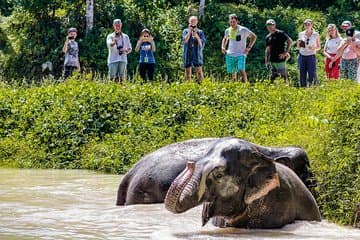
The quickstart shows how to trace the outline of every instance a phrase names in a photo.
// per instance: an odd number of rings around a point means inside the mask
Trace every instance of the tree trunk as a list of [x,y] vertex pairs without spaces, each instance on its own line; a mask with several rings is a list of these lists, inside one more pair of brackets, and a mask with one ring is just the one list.
[[94,26],[94,0],[86,0],[86,32],[88,32],[92,30]]
[[205,4],[205,0],[200,0],[199,14],[199,18],[204,17]]

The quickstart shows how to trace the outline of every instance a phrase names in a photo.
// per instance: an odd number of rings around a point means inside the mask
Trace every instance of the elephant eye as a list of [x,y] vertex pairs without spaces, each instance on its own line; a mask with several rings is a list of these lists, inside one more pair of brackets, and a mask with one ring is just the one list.
[[221,173],[216,173],[215,176],[216,179],[219,179],[223,177],[223,174]]

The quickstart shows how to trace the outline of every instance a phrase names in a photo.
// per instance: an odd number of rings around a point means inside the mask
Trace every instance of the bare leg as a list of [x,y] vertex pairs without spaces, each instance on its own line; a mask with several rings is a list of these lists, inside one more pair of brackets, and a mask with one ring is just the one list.
[[192,69],[193,68],[189,67],[185,69],[185,80],[187,81],[191,81]]
[[236,82],[237,80],[237,72],[234,72],[232,75],[233,80]]
[[201,82],[204,78],[202,67],[203,66],[198,66],[200,67],[196,67],[197,75],[198,78],[198,82],[201,83]]
[[246,71],[243,70],[241,71],[240,72],[242,76],[242,81],[243,83],[247,83],[248,81],[247,75]]

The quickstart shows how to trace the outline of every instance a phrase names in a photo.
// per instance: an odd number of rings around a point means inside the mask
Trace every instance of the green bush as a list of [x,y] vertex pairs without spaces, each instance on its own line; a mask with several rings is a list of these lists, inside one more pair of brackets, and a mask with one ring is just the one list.
[[359,200],[360,174],[360,119],[360,86],[348,81],[332,82],[310,89],[298,89],[276,84],[270,85],[264,83],[251,85],[229,82],[205,80],[202,85],[191,83],[181,84],[177,82],[170,84],[159,83],[147,84],[107,84],[85,80],[71,80],[65,83],[28,87],[1,85],[0,90],[0,166],[47,168],[82,168],[123,174],[145,154],[167,144],[191,138],[234,136],[246,139],[259,144],[275,146],[286,145],[297,145],[306,149],[311,159],[311,164],[318,179],[319,202],[324,216],[333,221],[346,224],[351,222],[353,204]]

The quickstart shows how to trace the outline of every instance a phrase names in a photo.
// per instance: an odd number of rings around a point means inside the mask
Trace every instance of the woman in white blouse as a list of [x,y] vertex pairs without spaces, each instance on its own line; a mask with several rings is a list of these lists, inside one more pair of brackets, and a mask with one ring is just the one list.
[[340,36],[338,32],[338,30],[335,24],[329,24],[327,28],[327,39],[324,47],[325,63],[325,69],[326,75],[329,80],[334,79],[339,79],[340,75],[340,58],[336,58],[337,52],[342,42],[342,38]]

